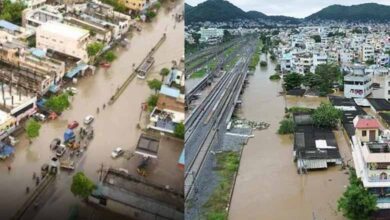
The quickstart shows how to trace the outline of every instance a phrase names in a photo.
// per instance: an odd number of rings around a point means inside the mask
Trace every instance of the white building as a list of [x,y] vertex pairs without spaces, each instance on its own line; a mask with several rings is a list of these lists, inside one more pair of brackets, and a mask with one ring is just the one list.
[[328,58],[326,54],[314,54],[313,57],[313,65],[311,71],[312,72],[314,73],[316,68],[317,68],[318,65],[325,64],[327,63],[327,60]]
[[390,140],[390,130],[384,131],[384,135],[379,136],[380,128],[381,127],[378,121],[371,117],[372,118],[364,117],[355,118],[354,123],[356,130],[356,135],[352,137],[352,155],[357,177],[360,178],[365,188],[377,197],[377,207],[381,209],[390,209],[390,150],[389,146]]
[[344,76],[344,96],[347,98],[363,98],[367,96],[372,93],[372,76],[371,74],[367,72],[365,66],[357,65],[353,65],[347,69],[348,74]]
[[390,101],[390,76],[388,76],[385,78],[384,85],[384,98],[389,101]]
[[[46,2],[46,0],[23,0],[23,2],[27,7],[28,8],[37,8],[45,4]],[[11,0],[11,2],[14,2],[19,1],[21,0]]]
[[201,42],[207,42],[213,39],[221,39],[223,37],[223,33],[224,33],[223,29],[211,28],[201,28],[199,32],[201,36],[199,40]]
[[48,49],[62,53],[71,56],[78,58],[85,62],[88,62],[87,45],[89,41],[89,31],[76,27],[56,22],[48,22],[36,28],[36,44],[37,48],[46,50]]
[[362,47],[361,52],[362,50],[362,60],[363,62],[367,62],[369,60],[374,60],[375,51],[373,46],[369,44],[364,44]]
[[35,31],[36,28],[41,25],[49,21],[55,21],[62,22],[63,18],[63,15],[59,12],[57,8],[50,5],[45,5],[43,6],[38,8],[32,9],[33,8],[28,8],[23,11],[22,20],[22,24],[26,29]]

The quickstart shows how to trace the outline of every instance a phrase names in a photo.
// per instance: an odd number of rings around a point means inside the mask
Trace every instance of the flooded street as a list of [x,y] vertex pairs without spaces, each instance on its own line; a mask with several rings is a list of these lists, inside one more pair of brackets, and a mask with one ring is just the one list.
[[[332,167],[326,170],[312,171],[305,175],[299,175],[293,160],[293,136],[281,136],[277,134],[279,123],[283,117],[285,107],[298,106],[314,108],[327,99],[321,98],[285,97],[278,95],[281,90],[281,82],[269,80],[269,76],[274,74],[275,65],[270,62],[266,68],[258,67],[254,75],[249,77],[249,87],[244,91],[242,108],[239,116],[250,120],[270,123],[270,127],[266,130],[254,132],[255,137],[251,139],[244,148],[230,209],[229,219],[233,220],[248,219],[266,219],[279,220],[296,219],[309,220],[313,219],[320,220],[342,220],[346,219],[337,211],[337,201],[348,183],[348,176],[339,167]],[[341,131],[335,131],[336,136],[342,157],[347,161],[351,158],[349,147]]]
[[[27,186],[34,190],[35,184],[32,178],[33,172],[40,173],[40,166],[49,160],[53,155],[49,148],[50,141],[57,137],[62,139],[69,121],[77,120],[81,123],[85,116],[90,114],[95,115],[95,121],[93,125],[95,130],[95,136],[77,170],[82,171],[95,182],[98,178],[98,169],[102,163],[106,167],[125,167],[130,170],[127,160],[122,158],[114,160],[110,157],[111,151],[117,147],[132,151],[134,150],[141,131],[137,127],[141,111],[141,105],[153,92],[147,85],[145,80],[134,79],[115,103],[96,114],[97,106],[101,109],[103,104],[107,103],[109,99],[133,70],[132,63],[139,64],[164,33],[167,33],[167,39],[155,54],[155,64],[148,79],[155,78],[161,79],[158,73],[162,67],[171,68],[173,60],[179,61],[184,53],[184,46],[177,43],[184,41],[183,31],[184,27],[184,22],[177,23],[173,15],[182,11],[184,6],[182,1],[178,1],[172,11],[162,8],[158,15],[152,23],[145,24],[141,32],[134,31],[129,38],[130,44],[128,49],[116,48],[118,58],[108,70],[98,69],[95,75],[80,79],[77,84],[78,94],[73,98],[71,109],[65,111],[59,119],[44,123],[40,131],[40,135],[30,146],[24,135],[17,137],[21,141],[16,146],[15,157],[0,162],[0,193],[1,197],[0,204],[0,219],[9,219],[21,205],[27,197],[25,191]],[[36,214],[34,219],[68,219],[69,210],[73,204],[80,203],[78,198],[74,197],[70,191],[72,173],[61,171],[56,181],[56,185],[47,198],[41,204],[41,211]],[[9,164],[12,168],[11,173],[6,169]],[[172,161],[176,162],[178,158],[174,157]]]

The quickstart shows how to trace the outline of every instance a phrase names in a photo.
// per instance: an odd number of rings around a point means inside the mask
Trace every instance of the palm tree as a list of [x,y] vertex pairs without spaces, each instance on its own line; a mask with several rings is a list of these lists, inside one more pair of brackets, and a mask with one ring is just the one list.
[[163,82],[166,75],[167,76],[170,72],[171,71],[167,68],[162,68],[160,72],[160,74],[162,77],[161,81]]

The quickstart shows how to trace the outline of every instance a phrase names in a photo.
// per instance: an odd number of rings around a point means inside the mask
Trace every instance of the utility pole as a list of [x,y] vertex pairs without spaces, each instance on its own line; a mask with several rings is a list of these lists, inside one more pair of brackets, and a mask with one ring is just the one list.
[[101,182],[103,178],[103,174],[104,166],[102,162],[99,171],[98,169],[99,175],[99,182]]

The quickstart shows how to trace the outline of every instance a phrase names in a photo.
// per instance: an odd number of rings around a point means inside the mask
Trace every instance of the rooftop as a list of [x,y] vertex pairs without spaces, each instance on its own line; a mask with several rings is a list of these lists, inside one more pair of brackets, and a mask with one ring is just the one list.
[[178,98],[180,95],[180,90],[176,89],[177,88],[172,88],[165,85],[162,85],[160,92],[160,94],[161,94],[175,98]]
[[381,126],[377,119],[373,118],[358,116],[356,117],[358,117],[355,123],[355,127],[358,129],[379,129]]
[[73,26],[57,22],[51,21],[50,21],[38,27],[37,32],[41,30],[65,37],[65,38],[69,38],[74,40],[78,40],[89,35],[89,31]]
[[15,32],[16,31],[20,31],[20,27],[16,25],[5,20],[0,20],[0,28]]

